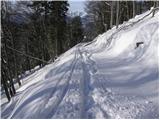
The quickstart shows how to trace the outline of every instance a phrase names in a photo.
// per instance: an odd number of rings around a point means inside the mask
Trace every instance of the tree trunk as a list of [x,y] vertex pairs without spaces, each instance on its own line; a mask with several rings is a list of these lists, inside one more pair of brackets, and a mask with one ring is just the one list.
[[111,1],[111,15],[110,24],[110,28],[114,27],[113,26],[113,10],[114,6],[113,8],[114,1]]
[[[4,50],[3,48],[4,52],[4,56],[6,57],[6,71],[5,69],[6,77],[5,75],[6,81],[2,81],[4,82],[4,86],[6,86],[9,90],[10,91],[5,90],[6,91],[6,95],[8,99],[9,100],[10,100],[9,93],[10,92],[10,95],[13,96],[14,96],[14,95],[16,92],[16,90],[15,90],[13,81],[10,69],[9,60],[8,61],[9,58],[7,52],[6,43],[7,45],[6,41],[7,42],[5,39],[4,44]],[[5,29],[6,31],[4,32],[8,32],[7,33],[11,31],[8,31],[7,26],[5,27],[3,26],[4,29],[3,30]],[[8,81],[9,79],[9,84],[7,87],[8,82],[7,84]],[[9,37],[11,37],[10,35]]]
[[58,35],[57,28],[55,28],[55,40],[56,38],[55,43],[55,55],[57,58],[58,54],[58,37],[57,33]]
[[136,13],[135,8],[135,1],[133,1],[133,19],[135,16],[135,11]]
[[127,20],[129,20],[129,12],[128,1],[126,1],[126,7],[127,11],[126,9],[127,15]]
[[2,82],[5,92],[6,96],[8,100],[9,102],[11,98],[8,90],[8,87],[5,80],[3,79],[2,78]]
[[72,24],[71,22],[69,27],[70,29],[70,35],[69,44],[69,48],[73,47],[72,46],[72,42],[71,44],[72,40],[72,37],[73,39],[72,34]]
[[119,22],[119,1],[116,1],[117,5],[116,3],[116,28],[118,28]]
[[[14,74],[16,75],[13,75],[14,78],[15,76],[20,87],[21,85],[21,83],[19,79],[18,80],[18,75],[17,62],[15,53],[13,52],[14,66]],[[13,48],[15,49],[14,40],[12,33],[8,27],[6,26],[7,31],[5,31],[9,33],[9,37],[11,41],[12,47]],[[7,53],[6,52],[6,54],[7,54]]]
[[102,23],[104,31],[104,32],[107,31],[107,25],[105,23],[105,18],[103,12],[102,15]]
[[[19,85],[20,87],[21,85],[21,83],[19,77],[18,79],[18,75],[17,62],[15,52],[13,52],[14,62],[14,66],[16,79]],[[12,47],[15,49],[14,43],[12,38]]]
[[[53,58],[51,56],[53,55],[51,54],[49,48],[50,50],[50,47],[46,47],[46,45],[45,44],[49,45],[48,44],[49,42],[48,34],[47,36],[47,32],[46,25],[47,27],[46,23],[45,25],[47,17],[46,16],[47,16],[45,12],[45,20],[43,18],[42,21],[43,26],[45,37],[45,39],[47,43],[46,43],[45,42],[44,45],[44,49],[45,47],[49,55],[49,59]],[[44,58],[45,61],[47,57],[46,56],[47,56],[45,51],[45,60]]]
[[11,97],[9,91],[8,92],[8,87],[7,78],[5,74],[7,74],[6,70],[5,69],[5,65],[4,67],[5,63],[3,59],[2,57],[2,70],[3,68],[2,76],[2,80],[1,78],[2,82],[5,92],[6,96],[9,102],[11,98],[9,97]]
[[12,96],[16,93],[16,89],[15,91],[13,80],[11,76],[11,73],[9,65],[7,51],[6,46],[6,42],[5,44],[5,46],[4,50],[6,58],[7,65],[7,69],[8,77],[10,84],[9,82],[9,87],[11,95]]
[[[27,57],[26,56],[27,66],[27,70],[30,70],[31,69],[30,62],[29,58]],[[29,52],[29,48],[28,44],[29,46],[28,40],[27,38],[26,48],[25,49],[25,53],[28,54]]]

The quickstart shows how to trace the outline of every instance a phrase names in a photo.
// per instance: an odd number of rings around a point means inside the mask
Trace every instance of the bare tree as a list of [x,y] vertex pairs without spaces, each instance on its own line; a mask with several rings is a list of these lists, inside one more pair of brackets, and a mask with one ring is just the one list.
[[136,14],[135,7],[135,1],[133,1],[133,17],[135,17],[135,12]]
[[127,16],[127,20],[129,20],[129,12],[128,1],[126,1],[126,8]]
[[114,1],[111,1],[111,15],[110,24],[110,28],[112,28],[113,24],[113,16],[114,18],[113,14],[113,9],[114,11],[113,7],[114,9],[113,5],[114,7]]
[[116,28],[118,28],[119,22],[119,1],[117,1],[116,4]]

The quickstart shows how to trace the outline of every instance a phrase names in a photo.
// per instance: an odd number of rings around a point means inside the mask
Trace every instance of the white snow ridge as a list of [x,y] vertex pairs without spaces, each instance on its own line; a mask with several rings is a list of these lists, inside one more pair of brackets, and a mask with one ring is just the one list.
[[158,57],[158,47],[159,33],[158,35],[159,23],[158,19],[159,13],[158,11],[153,18],[151,13],[149,16],[150,11],[148,11],[143,14],[136,17],[121,25],[117,30],[114,26],[112,29],[101,35],[91,42],[87,43],[82,43],[77,45],[59,57],[57,61],[42,68],[26,78],[27,82],[23,86],[19,88],[17,93],[8,104],[1,106],[2,110],[2,118],[20,118],[18,119],[27,118],[101,118],[115,119],[120,118],[144,118],[159,118],[159,85],[158,78],[159,80]]

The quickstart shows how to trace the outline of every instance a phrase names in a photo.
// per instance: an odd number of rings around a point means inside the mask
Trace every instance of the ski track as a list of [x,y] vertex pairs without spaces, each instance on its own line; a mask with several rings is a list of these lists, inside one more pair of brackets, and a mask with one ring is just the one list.
[[[67,93],[69,82],[71,79],[76,63],[78,58],[77,57],[77,53],[75,50],[75,55],[73,56],[75,56],[72,62],[71,61],[70,70],[72,71],[66,71],[60,78],[53,89],[52,90],[48,97],[46,98],[45,99],[42,106],[43,106],[44,109],[47,105],[46,102],[47,104],[54,95],[61,81],[67,74],[68,73],[70,72],[70,74],[69,74],[67,79],[64,83],[64,86],[62,90],[58,93],[57,99],[58,100],[54,101],[54,103],[51,110],[47,113],[51,113],[47,115],[43,115],[43,111],[42,114],[40,109],[40,113],[39,111],[41,118],[51,118],[54,114],[55,113],[57,108],[63,99],[66,93]],[[16,109],[15,108],[9,118],[14,118],[14,114],[15,114],[20,110],[22,109],[20,108],[24,108],[22,107],[30,101],[25,101],[25,102],[22,100],[26,93],[24,95],[23,94],[21,99],[19,99],[19,102],[15,104],[19,105],[21,106],[17,106]],[[30,87],[27,89],[33,89],[32,87],[38,86],[41,85],[36,83],[34,84]],[[57,71],[60,70],[59,68]],[[47,73],[46,77],[48,75]],[[27,91],[30,92],[30,90]],[[42,82],[41,84],[43,84]],[[21,104],[22,103],[24,104]]]
[[[101,49],[97,50],[91,49],[91,50],[86,47],[97,41],[95,40],[90,42],[77,45],[75,50],[73,59],[69,66],[68,70],[62,70],[60,66],[57,70],[52,69],[45,75],[45,79],[52,78],[51,73],[64,72],[58,80],[56,81],[55,86],[52,87],[49,94],[46,96],[41,105],[42,108],[46,108],[47,113],[42,109],[38,110],[39,116],[35,116],[32,118],[55,118],[59,117],[66,118],[63,116],[58,116],[63,106],[68,105],[66,98],[72,93],[72,85],[76,80],[71,78],[74,76],[74,72],[80,71],[81,77],[77,83],[78,85],[73,87],[75,92],[79,92],[78,101],[75,105],[73,104],[66,109],[73,109],[67,114],[71,114],[76,108],[78,112],[76,115],[72,115],[73,118],[98,118],[113,119],[128,118],[128,119],[132,118],[136,118],[143,117],[143,113],[146,111],[154,113],[155,109],[152,109],[153,103],[147,100],[147,97],[141,97],[140,99],[146,102],[145,104],[140,103],[133,100],[138,98],[135,96],[124,96],[117,93],[113,92],[111,87],[105,86],[104,82],[105,83],[109,77],[103,76],[98,70],[98,66],[96,62],[92,56],[98,52],[102,52],[107,49],[108,51],[110,48],[114,38],[118,36],[119,32],[123,32],[129,28],[134,26],[136,22],[134,22],[129,24],[125,24],[108,37],[106,44],[103,45]],[[30,98],[25,99],[25,95],[30,93],[32,89],[41,85],[45,83],[45,80],[40,82],[36,82],[29,87],[21,94],[15,99],[11,99],[10,103],[4,108],[2,114],[3,118],[15,118],[15,116],[24,106],[30,102]],[[125,64],[129,64],[133,62],[136,62],[143,58],[143,55],[147,50],[150,46],[152,41],[149,41],[145,47],[144,51],[137,54],[135,58],[128,61],[124,59],[120,60],[120,62],[125,60]],[[136,36],[136,39],[142,39],[140,40],[148,39],[152,39],[147,37],[151,37],[157,29],[157,25],[156,24],[152,27],[153,31],[150,35],[143,38],[138,38],[139,36]],[[144,33],[140,31],[145,31],[145,27],[140,28],[139,32],[141,37]],[[28,78],[28,79],[38,75],[42,72],[34,74]],[[9,110],[13,111],[9,115],[5,115]],[[156,114],[152,116],[153,118],[159,116]],[[125,102],[125,106],[120,102],[121,101]],[[41,94],[41,92],[35,94],[35,96]],[[62,85],[61,89],[58,88]],[[148,19],[144,20],[143,22],[148,20]],[[67,118],[71,116],[66,116]],[[61,112],[65,112],[65,110]]]
[[[28,87],[27,87],[25,91],[24,90],[19,92],[19,93],[18,95],[18,91],[15,97],[14,96],[12,100],[11,98],[11,101],[5,106],[6,107],[2,109],[2,117],[4,113],[5,114],[6,114],[4,118],[6,118],[10,116],[5,113],[8,113],[8,111],[15,111],[15,106],[19,106],[19,104],[23,103],[23,98],[25,98],[27,93],[30,93],[31,90],[35,88],[35,87],[40,85],[43,84],[44,81],[41,82],[37,81],[35,82]],[[42,75],[43,70],[39,70],[37,71],[26,78],[24,78],[25,84],[23,85],[28,84],[28,81],[26,80],[30,80],[30,79],[40,75],[41,73]],[[57,72],[63,68],[61,67],[60,67],[54,72]],[[56,61],[52,64],[54,65],[59,61]],[[45,75],[45,78],[47,78],[49,73]],[[46,69],[47,71],[48,67],[46,67],[42,69]],[[59,80],[57,83],[58,85]],[[52,71],[52,70],[53,69],[49,70]],[[16,100],[15,98],[16,96]]]
[[[137,117],[140,111],[144,111],[148,105],[149,104],[143,105],[132,102],[130,103],[129,103],[128,107],[124,108],[120,105],[116,99],[115,99],[116,97],[114,93],[112,93],[111,89],[107,89],[106,87],[101,80],[105,80],[101,74],[100,78],[98,77],[94,80],[98,80],[98,83],[102,83],[99,91],[101,95],[103,93],[102,97],[107,95],[107,99],[105,99],[105,102],[106,108],[109,108],[109,112],[108,109],[106,112],[105,108],[101,107],[101,103],[100,103],[96,101],[92,102],[94,100],[94,96],[90,96],[87,101],[85,97],[82,97],[82,101],[84,101],[82,107],[82,112],[81,110],[82,118],[86,118],[91,117],[92,119],[92,115],[85,115],[87,114],[87,110],[92,109],[88,107],[87,109],[83,106],[88,106],[86,105],[87,103],[85,102],[91,102],[87,104],[96,104],[102,112],[104,118],[112,118],[110,119],[117,118],[124,118],[120,115],[125,112],[123,111],[129,109],[136,112],[138,112],[134,115],[131,114],[133,113],[125,114],[126,118],[135,118]],[[93,90],[91,86],[91,80],[96,72],[97,72],[96,66],[96,62],[95,61],[91,59],[91,57],[95,52],[94,50],[94,53],[91,53],[83,48],[83,53],[80,49],[79,51],[80,55],[81,55],[83,72],[83,78],[81,82],[82,86],[82,90],[84,90],[82,96],[86,96],[89,97],[89,93],[90,91],[90,95],[93,91]],[[109,37],[108,42],[107,44],[109,45],[114,37],[116,37],[118,32],[122,30],[128,29],[132,24],[132,27],[135,23],[133,23],[129,25],[120,27],[116,32]],[[147,49],[151,43],[148,43],[143,53],[139,53],[134,60],[135,61],[137,61],[144,57],[142,56]],[[131,97],[125,96],[120,96],[116,95],[122,99],[126,100],[126,102],[129,102],[130,98]],[[153,27],[153,32],[149,35],[151,36],[153,35],[155,30],[157,30],[157,25],[155,24],[155,27]],[[145,31],[145,30],[147,26],[140,28],[140,37],[141,35],[142,32],[141,31]],[[102,48],[100,51],[95,51],[97,52],[101,52],[104,50],[103,47]],[[145,101],[147,101],[147,99],[145,97],[141,98]],[[132,109],[132,103],[133,103],[134,107]],[[143,109],[139,109],[141,105]],[[89,45],[91,43],[84,45],[85,46]],[[132,61],[128,61],[129,64]],[[144,39],[146,38],[142,38],[142,40]],[[107,46],[105,45],[104,45],[105,47]],[[137,35],[136,37],[138,37]],[[150,40],[149,42],[151,42]],[[150,104],[152,104],[151,102]],[[91,105],[93,106],[95,105]],[[136,114],[137,116],[135,116]],[[100,79],[101,78],[103,79]],[[89,89],[91,90],[88,90]],[[102,91],[104,92],[101,92]],[[90,100],[92,101],[89,101]]]
[[[59,95],[57,102],[53,108],[49,113],[47,116],[47,118],[51,118],[55,113],[57,108],[63,99],[66,94],[68,90],[69,82],[71,80],[73,72],[74,72],[74,68],[75,68],[78,57],[77,59],[77,53],[75,53],[75,57],[73,61],[71,66],[71,70],[66,82],[66,83],[63,89]],[[52,96],[54,95],[50,96],[50,99]]]
[[[106,111],[102,108],[100,104],[96,103],[96,101],[94,101],[94,99],[92,95],[94,89],[91,84],[94,74],[96,74],[97,70],[96,66],[96,62],[93,60],[91,58],[93,54],[94,53],[90,53],[86,50],[82,52],[79,49],[79,52],[81,56],[82,63],[83,75],[83,79],[81,80],[81,84],[83,92],[82,96],[86,96],[84,97],[82,97],[82,101],[84,101],[82,107],[81,115],[83,115],[80,117],[85,118],[94,118],[93,113],[88,112],[93,108],[91,107],[95,106],[99,108],[102,113],[104,117],[105,118],[109,118],[108,112],[107,114]],[[105,88],[105,87],[102,86],[102,89],[106,92],[107,92]],[[93,105],[94,104],[96,105]],[[89,105],[91,106],[88,106]]]
[[82,69],[83,73],[82,78],[80,83],[81,85],[81,99],[82,103],[81,110],[80,116],[81,114],[81,118],[87,118],[87,115],[86,115],[88,107],[89,107],[89,100],[93,99],[91,98],[89,98],[89,92],[91,88],[90,85],[90,76],[91,78],[89,71],[88,67],[87,69],[87,64],[85,59],[88,57],[84,56],[86,54],[82,54],[84,53],[80,51],[80,50],[79,48],[79,53],[81,57]]

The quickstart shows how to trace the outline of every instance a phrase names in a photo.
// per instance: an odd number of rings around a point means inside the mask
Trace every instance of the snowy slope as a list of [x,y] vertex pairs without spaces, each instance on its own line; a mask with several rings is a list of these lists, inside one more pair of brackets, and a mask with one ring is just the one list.
[[[149,16],[145,17],[150,11],[149,11],[132,19],[119,26],[119,29],[114,28],[101,35],[100,35],[91,42],[87,43],[82,43],[77,45],[62,55],[53,63],[42,68],[26,78],[28,82],[18,89],[17,95],[7,104],[2,106],[2,118],[112,118],[159,118],[159,103],[158,78],[159,80],[158,71],[158,42],[159,36],[158,34],[159,24],[158,20],[159,12],[153,17]],[[136,48],[136,42],[143,42],[145,43]],[[144,18],[144,19],[136,23],[139,19]]]

